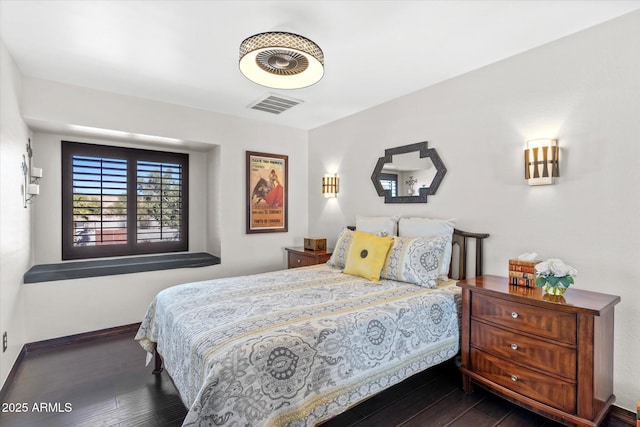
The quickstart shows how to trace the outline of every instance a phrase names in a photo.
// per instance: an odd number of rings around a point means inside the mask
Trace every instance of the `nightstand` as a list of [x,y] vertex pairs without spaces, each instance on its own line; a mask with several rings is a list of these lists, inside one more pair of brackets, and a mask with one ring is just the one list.
[[508,278],[485,275],[459,282],[458,286],[462,287],[462,364],[463,386],[466,392],[471,392],[474,383],[526,408],[560,422],[582,426],[592,426],[600,424],[615,400],[613,393],[613,365],[614,307],[621,297],[571,288],[561,297],[544,295],[541,288],[528,288],[509,285]]
[[315,265],[325,263],[328,261],[332,254],[332,249],[323,250],[317,251],[305,250],[304,247],[290,247],[285,249],[288,253],[288,268],[294,268]]

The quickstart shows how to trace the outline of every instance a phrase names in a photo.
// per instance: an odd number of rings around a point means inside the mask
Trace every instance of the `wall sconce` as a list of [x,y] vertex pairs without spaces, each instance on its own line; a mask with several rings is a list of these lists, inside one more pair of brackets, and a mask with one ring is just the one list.
[[39,182],[43,175],[43,170],[40,168],[32,167],[31,165],[32,151],[30,138],[26,147],[28,158],[28,164],[24,153],[21,166],[24,180],[23,191],[23,205],[25,209],[27,206],[27,202],[30,202],[35,196],[39,195]]
[[528,181],[529,185],[541,185],[554,184],[554,178],[559,176],[559,149],[557,139],[536,139],[527,141],[527,146],[524,152],[525,173],[525,177]]
[[326,198],[336,198],[339,190],[338,185],[339,180],[336,173],[332,175],[327,173],[322,179],[322,192]]

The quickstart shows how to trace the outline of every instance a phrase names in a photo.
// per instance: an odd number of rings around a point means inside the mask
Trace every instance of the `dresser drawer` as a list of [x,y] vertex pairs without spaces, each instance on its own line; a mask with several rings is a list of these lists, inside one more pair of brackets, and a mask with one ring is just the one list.
[[288,253],[288,268],[304,267],[305,266],[315,265],[317,261],[313,257],[300,255],[293,253]]
[[576,350],[518,334],[512,331],[489,325],[482,322],[472,321],[471,328],[471,345],[518,363],[562,376],[571,379],[576,380]]
[[530,305],[523,304],[479,294],[474,294],[471,303],[471,316],[499,325],[540,336],[549,338],[571,344],[576,344],[576,314],[555,311]]
[[488,380],[498,384],[522,395],[569,413],[576,413],[576,387],[574,383],[562,381],[550,376],[528,370],[501,358],[493,356],[472,348],[471,353],[471,360],[472,370]]

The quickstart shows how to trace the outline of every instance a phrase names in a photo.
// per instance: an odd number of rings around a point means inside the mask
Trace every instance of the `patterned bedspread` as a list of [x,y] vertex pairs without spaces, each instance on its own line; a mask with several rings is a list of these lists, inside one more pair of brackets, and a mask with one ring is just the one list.
[[175,286],[160,292],[151,304],[136,337],[145,350],[152,353],[156,346],[189,412],[183,425],[188,426],[310,426],[343,412],[363,400],[418,372],[455,356],[459,347],[458,309],[456,303],[457,286],[431,290],[411,284],[386,280],[375,283],[342,273],[337,269],[322,265],[233,278],[212,280]]

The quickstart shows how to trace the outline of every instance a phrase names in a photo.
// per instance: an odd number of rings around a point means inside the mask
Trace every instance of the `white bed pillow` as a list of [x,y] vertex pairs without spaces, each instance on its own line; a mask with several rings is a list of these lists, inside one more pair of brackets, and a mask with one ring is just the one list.
[[435,237],[394,237],[392,245],[388,253],[380,275],[381,278],[411,283],[424,287],[432,289],[436,287],[439,274],[440,264],[448,243],[450,239],[446,236],[437,236]]
[[356,230],[384,237],[387,236],[397,236],[397,230],[398,216],[367,217],[359,216],[356,219]]
[[414,218],[400,218],[398,222],[398,236],[403,237],[429,237],[448,236],[448,241],[441,261],[439,272],[440,277],[448,276],[452,253],[452,238],[455,224],[453,219],[448,220],[425,218],[412,217]]

